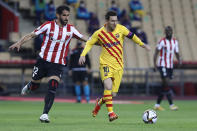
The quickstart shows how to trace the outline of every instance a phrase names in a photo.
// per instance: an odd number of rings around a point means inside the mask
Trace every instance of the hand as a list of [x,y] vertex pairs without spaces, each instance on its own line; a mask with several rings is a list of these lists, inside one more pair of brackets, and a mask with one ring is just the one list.
[[179,60],[178,62],[178,66],[176,67],[180,68],[182,64],[182,60]]
[[154,66],[153,71],[156,72],[157,71],[157,67],[155,63]]
[[9,50],[14,50],[16,47],[17,51],[19,51],[21,46],[20,43],[19,44],[18,42],[14,44],[9,47]]
[[83,65],[84,64],[86,60],[85,56],[80,56],[79,61],[79,65]]
[[88,68],[87,73],[90,74],[91,74],[92,70],[91,72],[91,69]]
[[151,48],[150,46],[145,44],[145,48],[148,52],[149,50],[150,52]]

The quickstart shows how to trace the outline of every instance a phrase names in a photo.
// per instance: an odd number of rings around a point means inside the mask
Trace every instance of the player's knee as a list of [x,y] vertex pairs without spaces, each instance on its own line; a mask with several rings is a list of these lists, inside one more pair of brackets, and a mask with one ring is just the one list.
[[50,79],[48,83],[49,85],[49,90],[48,88],[49,92],[50,92],[55,94],[56,92],[57,87],[58,89],[59,82],[57,80],[53,79],[51,79],[51,81]]

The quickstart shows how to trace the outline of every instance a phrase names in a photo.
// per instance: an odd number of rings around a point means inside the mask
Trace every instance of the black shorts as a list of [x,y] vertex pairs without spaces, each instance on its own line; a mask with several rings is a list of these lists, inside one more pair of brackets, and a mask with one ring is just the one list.
[[168,78],[172,79],[173,77],[173,69],[172,68],[158,67],[159,73],[160,71],[161,78]]
[[60,79],[63,72],[63,65],[49,62],[46,61],[41,58],[38,58],[36,64],[34,66],[32,74],[32,79],[35,80],[40,80],[44,77],[57,76],[58,76]]
[[79,82],[88,81],[88,76],[87,71],[73,71],[72,76],[72,77],[74,84],[75,82]]

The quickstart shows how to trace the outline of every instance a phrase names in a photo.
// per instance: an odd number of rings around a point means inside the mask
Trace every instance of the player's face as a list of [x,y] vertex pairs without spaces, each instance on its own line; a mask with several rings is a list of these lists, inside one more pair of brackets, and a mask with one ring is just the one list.
[[173,32],[171,28],[166,28],[165,33],[166,33],[166,37],[171,39]]
[[107,23],[109,28],[113,31],[115,28],[118,22],[117,16],[110,16],[108,22]]
[[69,11],[65,10],[63,10],[61,15],[59,15],[59,18],[58,18],[62,25],[66,25],[68,22],[69,17],[70,13]]

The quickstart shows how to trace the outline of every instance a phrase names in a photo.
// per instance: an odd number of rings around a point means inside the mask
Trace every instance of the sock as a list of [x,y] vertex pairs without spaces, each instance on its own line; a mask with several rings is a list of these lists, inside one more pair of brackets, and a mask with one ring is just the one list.
[[32,91],[33,91],[39,88],[40,84],[41,83],[37,83],[30,81],[27,85],[28,89]]
[[159,94],[161,95],[158,95],[157,102],[157,104],[160,104],[162,100],[164,95],[163,94]]
[[113,108],[112,97],[112,91],[110,90],[104,90],[104,95],[103,100],[105,101],[108,112],[109,113],[113,112]]
[[86,101],[89,102],[90,98],[90,90],[89,85],[85,85],[83,89],[84,89],[84,94],[86,98]]
[[102,98],[100,98],[98,103],[101,107],[105,102],[103,96]]
[[171,93],[168,91],[168,93],[166,95],[167,98],[170,106],[171,105],[173,104],[172,99]]
[[45,97],[45,104],[43,114],[48,114],[48,113],[50,110],[53,104],[56,92],[56,88],[57,88],[59,83],[58,82],[57,80],[51,79],[48,83],[49,89],[48,87],[48,91]]
[[78,100],[80,103],[81,99],[81,90],[80,85],[75,85],[75,93],[77,98],[77,102]]

